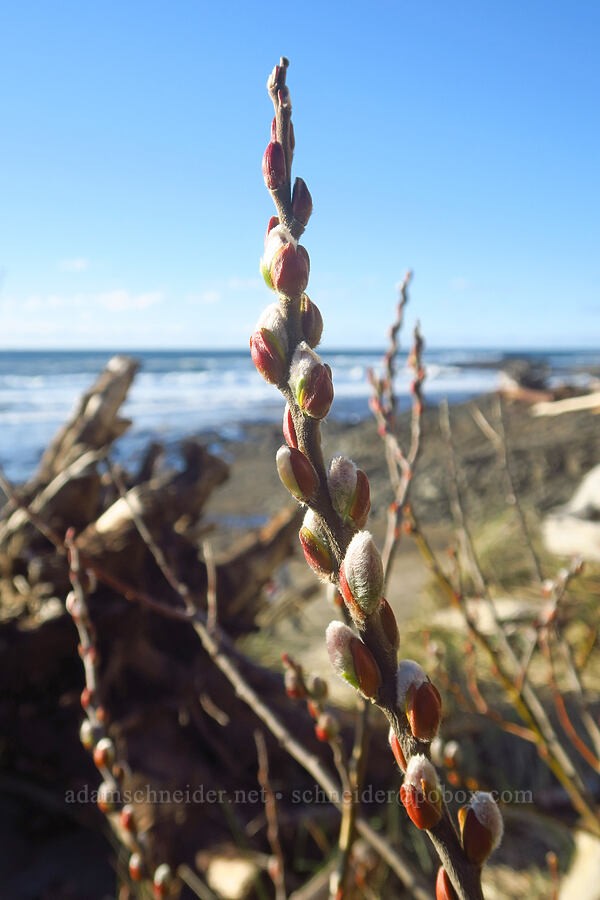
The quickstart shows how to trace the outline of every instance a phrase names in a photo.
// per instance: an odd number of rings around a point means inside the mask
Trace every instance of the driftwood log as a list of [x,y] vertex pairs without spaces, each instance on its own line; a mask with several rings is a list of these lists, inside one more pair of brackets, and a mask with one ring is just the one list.
[[[7,502],[0,513],[0,716],[5,799],[0,839],[9,835],[16,852],[3,868],[6,896],[106,896],[106,879],[92,890],[77,861],[52,850],[52,874],[21,864],[33,837],[21,820],[40,815],[54,840],[81,821],[106,831],[105,819],[86,798],[101,780],[78,740],[83,676],[75,629],[63,606],[70,585],[66,558],[31,524],[25,511]],[[169,605],[182,603],[161,573],[133,520],[132,508],[143,520],[172,567],[202,604],[206,604],[207,570],[202,554],[202,509],[212,491],[228,477],[227,465],[192,439],[181,445],[181,466],[169,470],[159,445],[151,445],[137,473],[121,472],[127,493],[121,497],[105,461],[114,443],[130,425],[119,413],[137,369],[134,360],[114,357],[45,452],[33,477],[17,491],[32,511],[61,535],[73,526],[82,556],[100,569]],[[231,798],[257,789],[254,729],[261,724],[207,657],[194,631],[185,623],[165,618],[130,601],[101,581],[89,599],[101,660],[100,693],[109,718],[109,730],[127,773],[125,787],[148,791],[221,789]],[[138,803],[137,816],[149,831],[149,849],[156,862],[205,861],[245,844],[254,851],[268,852],[262,800],[245,803]],[[247,535],[215,559],[219,624],[233,637],[252,631],[265,602],[263,587],[296,544],[299,521],[296,509],[285,509],[262,529]],[[328,754],[314,737],[313,726],[302,706],[292,704],[285,695],[281,676],[241,657],[237,660],[247,679],[315,753]],[[276,783],[302,785],[307,778],[277,744],[267,739]],[[298,808],[282,809],[284,843],[297,833]],[[65,805],[66,792],[73,792],[82,802]],[[69,879],[79,885],[68,894]],[[332,808],[324,806],[323,817],[331,816]]]

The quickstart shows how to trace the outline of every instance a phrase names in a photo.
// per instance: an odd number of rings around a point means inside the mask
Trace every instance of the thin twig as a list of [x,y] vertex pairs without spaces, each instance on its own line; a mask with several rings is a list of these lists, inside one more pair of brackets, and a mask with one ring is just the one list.
[[284,856],[280,840],[276,800],[270,783],[268,754],[264,736],[260,729],[255,729],[254,736],[257,750],[258,764],[257,778],[262,789],[264,797],[265,813],[267,820],[267,837],[276,863],[269,871],[275,886],[276,900],[285,900],[286,896],[285,881],[285,869]]
[[204,541],[202,545],[202,550],[207,572],[207,593],[206,597],[207,605],[207,620],[209,629],[214,631],[217,627],[218,621],[217,588],[217,571],[212,546],[209,541]]
[[464,596],[453,586],[441,567],[427,539],[411,510],[411,532],[426,564],[432,572],[451,604],[460,609],[469,633],[485,652],[505,691],[521,718],[535,736],[539,754],[568,794],[574,807],[581,815],[590,831],[595,834],[600,834],[600,819],[572,762],[559,741],[555,731],[536,694],[527,682],[517,688],[515,683],[516,659],[513,653],[510,662],[513,670],[509,671],[489,637],[479,630],[470,612]]

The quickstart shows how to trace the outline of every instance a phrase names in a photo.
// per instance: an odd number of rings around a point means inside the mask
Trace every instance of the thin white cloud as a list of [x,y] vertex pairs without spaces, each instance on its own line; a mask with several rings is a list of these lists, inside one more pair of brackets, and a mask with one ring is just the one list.
[[253,292],[264,289],[264,284],[263,279],[255,276],[240,277],[236,276],[230,276],[219,288],[209,287],[205,289],[192,292],[185,296],[185,302],[193,306],[202,305],[212,305],[223,302],[223,300],[234,294],[242,292]]
[[454,292],[458,293],[463,292],[469,290],[471,286],[471,282],[466,277],[459,276],[452,279],[450,283],[450,289]]
[[108,292],[102,293],[98,295],[98,302],[111,311],[118,312],[133,310],[141,310],[146,309],[161,302],[164,298],[164,294],[160,291],[147,292],[139,294],[134,294],[124,289],[119,289]]
[[87,270],[89,267],[89,260],[85,258],[79,257],[77,258],[64,259],[59,262],[59,266],[60,271],[72,273],[78,273]]

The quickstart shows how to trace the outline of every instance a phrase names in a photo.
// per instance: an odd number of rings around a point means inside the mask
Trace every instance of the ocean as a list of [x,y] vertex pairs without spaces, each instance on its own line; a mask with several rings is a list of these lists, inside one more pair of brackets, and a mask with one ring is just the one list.
[[[134,422],[130,430],[121,438],[116,449],[118,456],[130,462],[140,456],[149,439],[161,439],[170,445],[189,434],[204,434],[212,441],[242,437],[244,423],[280,420],[284,403],[276,389],[262,380],[251,363],[249,351],[129,351],[142,364],[122,413]],[[10,479],[21,482],[32,474],[47,443],[72,410],[79,395],[88,388],[112,354],[108,351],[0,351],[0,464]],[[425,396],[433,404],[445,396],[452,404],[495,389],[499,383],[501,365],[509,356],[547,361],[556,379],[566,376],[584,378],[580,371],[598,363],[598,354],[591,351],[535,352],[488,350],[432,349],[425,352],[426,375]],[[323,350],[321,356],[331,365],[336,393],[330,417],[353,422],[369,416],[368,403],[370,388],[366,376],[368,367],[379,368],[383,351]],[[405,367],[406,354],[399,355],[397,389],[401,404],[408,405],[410,376]]]

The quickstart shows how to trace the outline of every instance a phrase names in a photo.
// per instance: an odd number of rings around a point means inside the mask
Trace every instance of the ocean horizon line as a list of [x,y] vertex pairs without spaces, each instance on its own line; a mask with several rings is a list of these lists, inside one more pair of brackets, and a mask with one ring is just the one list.
[[[164,346],[111,346],[41,347],[0,347],[0,354],[18,353],[23,354],[55,353],[60,354],[90,354],[101,353],[124,354],[147,353],[211,353],[219,355],[232,355],[249,354],[249,347],[241,346],[237,347],[181,346],[174,347]],[[549,353],[553,355],[580,353],[597,353],[600,360],[600,352],[597,345],[528,345],[524,344],[508,345],[464,344],[430,344],[426,342],[424,350],[432,352],[450,352],[461,351],[495,353],[507,355],[522,353]],[[367,354],[386,353],[386,346],[337,346],[321,344],[318,351],[325,353],[346,354],[350,353]],[[400,347],[400,353],[409,351],[411,343],[407,341],[405,345]]]

